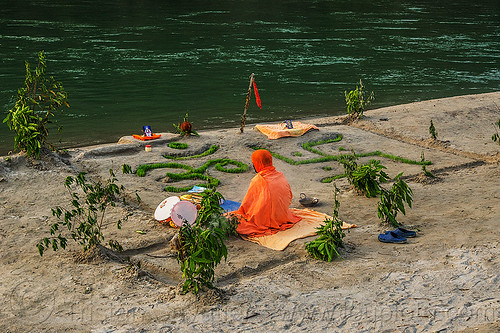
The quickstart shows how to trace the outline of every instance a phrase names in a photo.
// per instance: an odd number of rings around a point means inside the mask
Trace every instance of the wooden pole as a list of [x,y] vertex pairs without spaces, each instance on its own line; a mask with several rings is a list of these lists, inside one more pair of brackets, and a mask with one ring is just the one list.
[[245,102],[244,110],[241,122],[240,132],[243,133],[243,131],[245,126],[247,110],[248,110],[251,96],[252,86],[254,79],[254,74],[253,72],[250,76],[249,88],[248,89]]

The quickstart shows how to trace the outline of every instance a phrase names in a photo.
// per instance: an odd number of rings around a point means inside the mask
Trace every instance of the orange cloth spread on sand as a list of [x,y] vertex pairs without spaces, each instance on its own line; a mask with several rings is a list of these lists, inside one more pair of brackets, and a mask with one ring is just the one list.
[[317,126],[310,124],[304,124],[299,121],[295,121],[291,124],[293,124],[293,128],[289,129],[287,128],[285,123],[275,124],[270,124],[256,125],[254,128],[266,135],[270,139],[278,139],[282,137],[290,137],[288,136],[296,137],[301,136],[311,129],[320,130]]
[[159,134],[153,133],[152,136],[139,135],[133,134],[133,138],[143,141],[153,140],[161,137],[161,134]]
[[266,150],[257,150],[252,155],[252,161],[258,174],[252,179],[248,190],[239,209],[231,214],[240,216],[240,223],[237,229],[238,233],[254,237],[273,234],[281,230],[288,229],[302,219],[291,211],[289,207],[292,197],[292,193],[288,182],[282,173],[276,170],[272,164],[272,155]]

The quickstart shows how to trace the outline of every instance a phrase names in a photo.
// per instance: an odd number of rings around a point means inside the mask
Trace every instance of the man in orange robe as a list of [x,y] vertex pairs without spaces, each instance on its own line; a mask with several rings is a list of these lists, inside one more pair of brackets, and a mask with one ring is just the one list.
[[235,215],[240,217],[240,223],[237,229],[239,234],[255,237],[273,234],[281,230],[289,229],[302,218],[294,214],[289,208],[291,203],[292,195],[290,186],[283,173],[276,171],[272,163],[272,156],[268,150],[256,150],[251,157],[257,175],[252,179],[247,192],[239,209],[231,214]]

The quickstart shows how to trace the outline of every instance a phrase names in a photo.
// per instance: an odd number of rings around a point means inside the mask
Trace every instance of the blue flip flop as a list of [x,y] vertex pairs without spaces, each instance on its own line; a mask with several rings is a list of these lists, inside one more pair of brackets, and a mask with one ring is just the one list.
[[404,237],[401,237],[392,231],[387,231],[387,232],[383,234],[379,234],[378,239],[380,242],[389,243],[406,243],[407,241],[408,240]]
[[393,231],[394,233],[400,237],[407,238],[411,238],[416,237],[416,232],[414,231],[409,230],[399,227],[397,229]]

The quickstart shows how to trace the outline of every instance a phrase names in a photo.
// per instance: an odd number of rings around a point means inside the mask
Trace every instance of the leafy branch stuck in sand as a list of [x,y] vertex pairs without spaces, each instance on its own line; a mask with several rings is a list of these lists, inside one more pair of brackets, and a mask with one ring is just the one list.
[[[102,231],[105,221],[104,217],[108,207],[115,207],[117,199],[121,196],[124,188],[116,184],[116,178],[114,172],[110,169],[110,178],[105,182],[89,180],[85,177],[85,173],[81,172],[77,177],[68,176],[65,180],[64,185],[67,189],[71,198],[71,208],[66,208],[59,206],[52,209],[52,214],[59,220],[50,227],[50,237],[46,237],[40,240],[37,247],[41,257],[46,249],[51,248],[55,251],[61,248],[65,249],[67,244],[67,233],[76,242],[82,246],[84,251],[100,245],[104,239]],[[109,240],[108,245],[115,250],[122,251],[121,245],[115,240]],[[117,228],[121,229],[122,220],[118,220],[116,224]]]
[[333,216],[330,220],[328,217],[317,229],[316,233],[318,237],[312,241],[307,243],[305,247],[308,254],[309,254],[316,259],[331,262],[335,255],[340,258],[341,258],[337,248],[344,248],[343,238],[346,236],[342,229],[343,222],[339,217],[339,212],[340,202],[336,199],[339,191],[338,189],[334,184],[334,205]]

